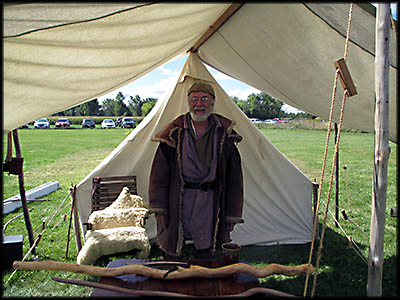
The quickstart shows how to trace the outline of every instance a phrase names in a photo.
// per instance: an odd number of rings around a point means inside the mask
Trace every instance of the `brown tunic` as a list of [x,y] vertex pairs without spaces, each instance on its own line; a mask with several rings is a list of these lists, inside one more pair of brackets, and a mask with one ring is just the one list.
[[[160,248],[168,254],[181,256],[182,252],[184,233],[182,221],[182,203],[185,190],[182,169],[182,144],[184,128],[184,119],[185,115],[181,115],[166,126],[162,131],[151,139],[160,142],[156,152],[151,170],[149,186],[149,203],[150,211],[167,216],[168,222],[166,231],[157,226],[157,237]],[[214,114],[222,126],[217,126],[214,132],[217,146],[217,159],[213,191],[214,195],[213,200],[212,225],[212,251],[221,244],[230,240],[230,234],[226,229],[226,222],[233,223],[239,223],[244,222],[241,218],[243,205],[243,180],[240,155],[235,143],[240,142],[242,138],[233,129],[234,122],[218,114]]]
[[[200,139],[195,139],[191,124],[190,115],[186,115],[184,121],[182,147],[182,176],[185,183],[214,183],[217,164],[217,144],[215,131],[217,127],[216,122],[219,128],[221,125],[215,116],[211,116],[209,122],[210,126]],[[206,190],[184,186],[182,202],[182,222],[184,235],[184,239],[193,240],[195,248],[200,250],[207,249],[212,247],[213,230],[215,217],[213,216],[214,208],[214,190],[210,189]]]

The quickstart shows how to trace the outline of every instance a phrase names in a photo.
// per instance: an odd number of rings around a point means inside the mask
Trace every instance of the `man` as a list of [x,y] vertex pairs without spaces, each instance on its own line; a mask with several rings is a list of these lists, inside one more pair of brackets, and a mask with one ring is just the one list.
[[215,98],[215,94],[211,85],[203,81],[196,81],[187,91],[189,112],[178,117],[170,123],[160,132],[154,136],[152,140],[160,142],[154,158],[150,176],[149,193],[149,201],[150,211],[156,213],[158,245],[164,254],[165,258],[178,258],[182,256],[182,250],[185,240],[192,240],[196,251],[193,255],[198,258],[211,258],[222,243],[230,241],[230,233],[234,228],[235,224],[243,222],[241,218],[243,205],[243,180],[240,155],[235,145],[243,139],[233,129],[234,122],[220,115],[213,113]]

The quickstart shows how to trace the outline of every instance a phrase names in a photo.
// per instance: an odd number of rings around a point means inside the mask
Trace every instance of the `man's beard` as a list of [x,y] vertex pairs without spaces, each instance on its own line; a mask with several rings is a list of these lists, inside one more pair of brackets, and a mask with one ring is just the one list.
[[[207,120],[209,116],[213,113],[214,109],[214,105],[213,104],[210,108],[210,111],[205,113],[201,115],[197,115],[192,111],[189,111],[191,116],[192,120],[196,122],[202,122]],[[190,110],[190,106],[189,109]]]
[[208,118],[212,113],[212,111],[208,112],[202,115],[196,115],[192,112],[190,112],[191,117],[193,121],[198,122],[202,122],[207,120]]

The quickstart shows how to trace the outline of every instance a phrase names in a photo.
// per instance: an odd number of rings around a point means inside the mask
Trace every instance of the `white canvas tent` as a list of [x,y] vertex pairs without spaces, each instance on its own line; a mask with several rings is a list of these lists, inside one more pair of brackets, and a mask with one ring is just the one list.
[[[244,139],[239,145],[239,150],[242,156],[242,163],[244,175],[245,197],[243,217],[246,223],[236,226],[232,236],[233,240],[243,245],[262,243],[303,243],[311,241],[313,221],[312,208],[312,182],[276,149],[258,129],[249,120],[217,83],[201,62],[196,54],[191,54],[188,58],[179,78],[178,82],[170,95],[164,99],[158,101],[154,109],[124,141],[77,186],[77,202],[82,222],[86,222],[90,213],[91,205],[90,193],[92,186],[92,177],[103,176],[137,175],[138,193],[146,202],[151,165],[158,143],[151,141],[151,137],[157,133],[169,122],[179,115],[188,111],[186,93],[195,78],[207,81],[213,85],[216,95],[215,111],[237,122],[235,129]],[[150,239],[157,237],[154,217],[145,225]]]
[[[299,109],[328,119],[334,75],[333,62],[343,57],[349,4],[345,3],[318,3],[306,4],[300,3],[248,3],[238,6],[228,3],[161,3],[135,4],[125,3],[53,3],[3,4],[3,130],[8,131],[34,120],[88,101],[114,90],[146,74],[176,56],[185,54],[189,49],[196,51],[201,60],[217,69]],[[368,4],[354,4],[347,64],[357,88],[358,94],[347,101],[343,126],[374,132],[374,58],[375,23],[374,8]],[[392,31],[390,41],[389,98],[389,138],[397,143],[397,41]],[[336,103],[333,122],[338,122],[340,103]],[[106,163],[122,149],[122,143],[102,164]],[[261,189],[256,183],[248,193]],[[339,85],[337,94],[341,95],[344,89]],[[101,171],[105,174],[110,171],[105,166]],[[258,156],[261,160],[264,152],[258,151]],[[139,177],[139,193],[143,193],[141,185]],[[137,168],[144,169],[150,166],[139,166],[139,161]],[[140,127],[149,130],[144,122]],[[249,176],[260,175],[252,171]]]

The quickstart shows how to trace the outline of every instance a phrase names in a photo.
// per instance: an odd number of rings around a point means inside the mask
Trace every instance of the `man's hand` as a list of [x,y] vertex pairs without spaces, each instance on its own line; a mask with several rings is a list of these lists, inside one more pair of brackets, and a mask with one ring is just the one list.
[[234,228],[235,224],[236,223],[226,223],[226,229],[228,232],[232,232]]
[[165,215],[160,214],[156,214],[156,216],[157,226],[158,226],[163,230],[167,230],[168,224],[168,217]]

